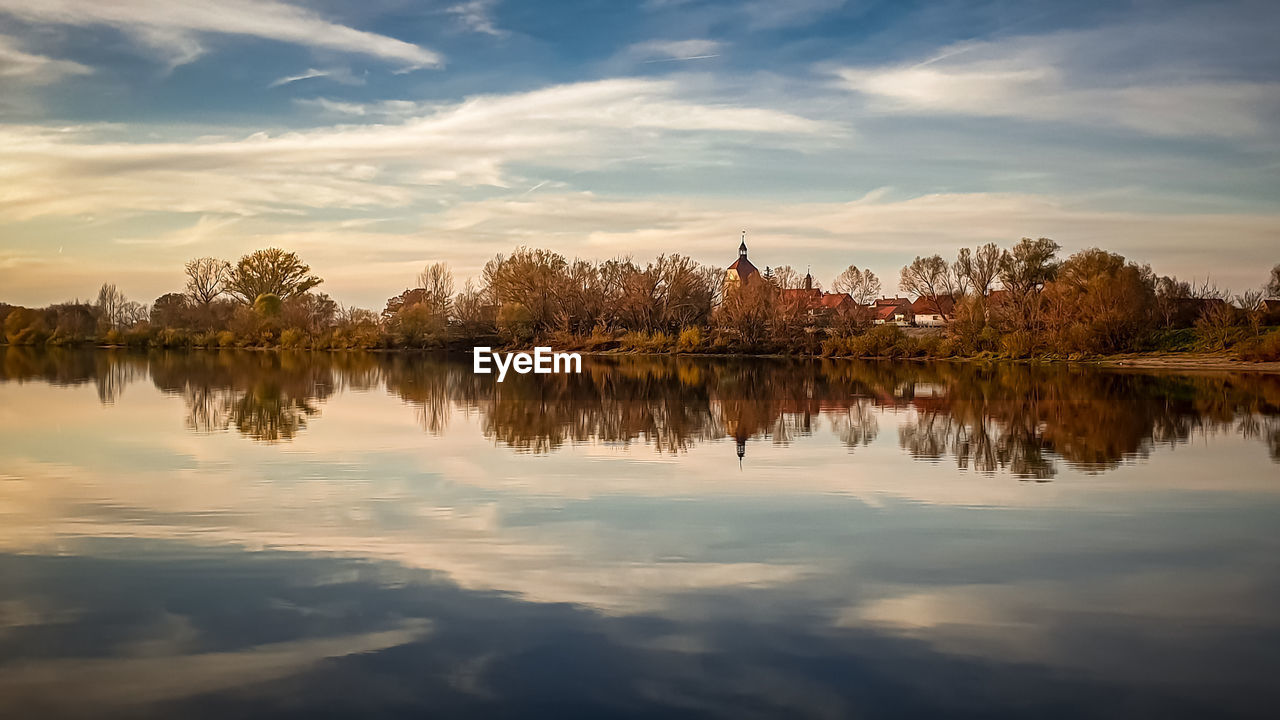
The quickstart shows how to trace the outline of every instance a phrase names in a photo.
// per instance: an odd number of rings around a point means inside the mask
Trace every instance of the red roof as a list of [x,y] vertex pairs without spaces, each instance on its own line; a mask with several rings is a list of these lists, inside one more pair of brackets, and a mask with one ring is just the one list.
[[886,298],[882,297],[873,301],[872,307],[895,306],[905,305],[910,306],[911,302],[908,298],[900,297]]
[[948,316],[954,314],[955,304],[954,297],[945,295],[934,299],[922,296],[916,299],[911,305],[911,309],[914,314],[927,315],[940,314],[944,316]]
[[874,312],[874,319],[884,321],[892,321],[897,314],[911,315],[911,309],[909,304],[905,304],[873,306]]
[[739,259],[729,266],[728,270],[733,271],[737,271],[740,280],[745,281],[751,276],[760,274],[757,269],[745,256],[740,256]]

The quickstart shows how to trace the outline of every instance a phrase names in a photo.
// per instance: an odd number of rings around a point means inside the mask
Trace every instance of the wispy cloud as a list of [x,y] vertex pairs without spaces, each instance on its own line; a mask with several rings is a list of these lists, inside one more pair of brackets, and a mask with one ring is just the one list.
[[889,65],[845,67],[836,72],[844,86],[869,98],[873,111],[922,115],[964,115],[1112,127],[1161,136],[1191,136],[1250,137],[1275,131],[1274,116],[1280,109],[1280,83],[1244,68],[1225,65],[1218,59],[1241,56],[1228,50],[1235,45],[1250,45],[1260,40],[1248,18],[1214,16],[1183,16],[1095,28],[954,44],[920,61]]
[[0,13],[31,23],[79,26],[109,26],[134,35],[146,43],[164,50],[171,61],[187,62],[203,52],[197,38],[202,34],[241,35],[373,57],[413,68],[439,66],[443,59],[436,52],[389,36],[360,30],[327,20],[311,10],[271,0],[235,0],[175,2],[168,0],[42,0],[0,0]]
[[0,35],[0,79],[31,83],[48,82],[70,75],[86,75],[92,72],[91,68],[75,62],[52,58],[27,52],[21,49],[14,38]]
[[492,16],[492,12],[497,0],[469,0],[452,6],[447,10],[450,14],[456,16],[466,28],[473,32],[495,36],[501,36],[506,34],[497,27]]
[[664,62],[701,59],[718,57],[722,45],[719,41],[695,38],[682,40],[656,40],[634,44],[628,48],[628,54],[645,62]]
[[326,207],[403,206],[412,201],[415,185],[448,183],[460,186],[509,186],[505,168],[521,161],[575,172],[650,148],[653,154],[689,165],[703,147],[722,147],[736,135],[750,137],[753,146],[763,147],[793,137],[825,136],[834,130],[831,125],[773,109],[694,100],[682,95],[680,84],[669,80],[619,79],[549,87],[525,93],[476,97],[391,124],[334,127],[274,136],[259,133],[237,140],[218,139],[165,142],[108,142],[86,130],[66,132],[34,127],[0,126],[0,144],[6,148],[0,172],[0,218],[152,210],[172,210],[246,215]]
[[270,83],[268,88],[275,88],[306,80],[324,78],[344,85],[364,85],[364,78],[353,75],[348,68],[338,68],[320,69],[310,68],[302,73],[282,77]]

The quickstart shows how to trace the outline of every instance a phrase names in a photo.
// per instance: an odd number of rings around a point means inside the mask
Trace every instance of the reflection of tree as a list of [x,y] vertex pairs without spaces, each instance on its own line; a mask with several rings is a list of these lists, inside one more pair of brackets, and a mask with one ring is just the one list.
[[468,362],[425,354],[210,352],[135,353],[10,347],[3,350],[0,379],[39,378],[55,384],[94,383],[103,402],[111,402],[128,383],[149,373],[155,387],[184,399],[188,428],[201,433],[234,428],[246,437],[268,442],[289,440],[304,430],[323,402],[340,387],[364,391],[381,385],[410,405],[426,432],[442,434],[454,412],[477,413],[484,435],[503,445],[529,452],[551,452],[569,442],[642,443],[663,452],[680,453],[701,442],[732,438],[741,453],[761,438],[782,445],[823,430],[823,421],[850,450],[874,442],[884,417],[899,417],[898,442],[910,456],[933,461],[953,459],[959,468],[989,473],[1000,471],[1031,479],[1054,478],[1061,465],[1090,472],[1104,472],[1127,460],[1210,433],[1231,432],[1266,443],[1272,457],[1280,461],[1280,378],[1264,375],[1165,376],[1053,366],[732,360],[644,357],[588,358],[581,375],[510,375],[500,384],[493,375],[474,375]]
[[336,385],[333,363],[326,357],[297,353],[222,352],[158,353],[152,356],[151,368],[153,381],[159,389],[182,396],[187,407],[186,426],[197,432],[218,432],[234,426],[243,436],[266,442],[288,441],[306,427],[307,419],[319,413],[318,403],[332,394]]

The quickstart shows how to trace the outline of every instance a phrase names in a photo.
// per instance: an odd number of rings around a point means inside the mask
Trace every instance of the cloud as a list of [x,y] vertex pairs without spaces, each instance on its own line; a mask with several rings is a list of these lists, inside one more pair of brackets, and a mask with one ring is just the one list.
[[364,84],[363,78],[355,76],[346,68],[317,69],[311,68],[304,72],[294,75],[281,77],[269,84],[267,88],[275,88],[311,79],[325,78],[341,84],[350,85],[359,85]]
[[41,83],[53,81],[69,75],[86,75],[92,73],[92,69],[75,62],[51,58],[26,52],[19,48],[13,38],[0,35],[0,79],[29,83]]
[[42,0],[38,2],[23,0],[0,0],[0,12],[31,23],[77,26],[109,26],[134,35],[147,44],[163,50],[174,65],[196,58],[203,51],[197,39],[200,34],[241,35],[373,57],[409,68],[434,67],[442,64],[442,57],[434,51],[384,35],[359,30],[324,19],[310,10],[271,0],[223,0],[219,2],[171,2],[167,0],[113,0],[109,2],[94,0]]
[[647,62],[657,62],[701,59],[718,57],[722,44],[718,41],[706,39],[688,39],[669,41],[656,40],[634,44],[628,48],[627,54]]
[[0,168],[0,219],[142,211],[202,212],[246,215],[331,207],[406,206],[414,200],[414,186],[448,181],[464,187],[509,185],[508,167],[522,161],[576,172],[621,157],[634,157],[643,147],[688,164],[697,155],[699,133],[720,146],[739,133],[758,146],[769,139],[827,134],[830,125],[776,110],[697,101],[683,97],[678,84],[668,80],[616,79],[551,87],[526,93],[474,97],[394,124],[334,127],[275,135],[256,133],[243,138],[162,142],[105,141],[91,129],[58,129],[27,126],[0,126],[6,161]]
[[492,17],[492,10],[496,0],[469,0],[453,6],[448,9],[449,13],[459,18],[463,25],[472,32],[496,36],[503,36],[505,32],[497,28]]
[[869,98],[871,110],[890,113],[1014,118],[1027,121],[1080,124],[1122,129],[1160,136],[1254,137],[1274,133],[1273,117],[1280,111],[1280,85],[1267,74],[1257,74],[1248,52],[1234,53],[1229,48],[1258,42],[1247,13],[1222,13],[1207,17],[1181,15],[1159,21],[1131,22],[1095,28],[954,44],[921,61],[888,65],[843,67],[835,71],[842,85]]

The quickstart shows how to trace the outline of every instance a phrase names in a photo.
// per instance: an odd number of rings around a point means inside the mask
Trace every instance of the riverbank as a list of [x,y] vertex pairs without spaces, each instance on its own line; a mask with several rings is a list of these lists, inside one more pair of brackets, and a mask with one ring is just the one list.
[[[885,360],[921,362],[1024,364],[1069,364],[1101,367],[1184,372],[1232,372],[1280,374],[1280,361],[1244,361],[1229,352],[1159,352],[1131,353],[1091,358],[1040,358],[1020,359],[1004,358],[991,355],[939,357],[925,355],[907,356],[824,357],[820,355],[769,353],[658,352],[628,349],[574,350],[584,356],[605,358],[630,356],[675,357],[718,359],[788,359]],[[285,348],[277,345],[230,348],[191,346],[191,350],[223,350],[325,352],[369,352],[383,354],[437,352],[467,354],[471,348],[388,348],[311,350],[300,348]],[[138,348],[125,345],[91,345],[99,349],[129,350]],[[519,351],[523,348],[501,348],[500,351]],[[0,343],[0,347],[22,347]]]

